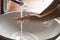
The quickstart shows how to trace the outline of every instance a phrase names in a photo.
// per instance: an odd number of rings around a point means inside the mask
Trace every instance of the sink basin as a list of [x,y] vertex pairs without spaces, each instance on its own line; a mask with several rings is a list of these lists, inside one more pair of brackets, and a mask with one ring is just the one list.
[[[32,34],[36,36],[37,36],[38,40],[42,40],[51,38],[55,36],[60,33],[60,25],[56,22],[58,21],[52,20],[50,20],[45,22],[39,23],[41,22],[36,23],[32,22],[24,22],[23,25],[23,31],[27,33]],[[21,27],[19,23],[19,22],[14,21],[15,16],[16,17],[20,17],[20,12],[12,12],[10,13],[5,14],[1,15],[0,16],[0,35],[1,35],[8,38],[13,39],[12,36],[14,33],[19,32],[20,32],[21,28],[20,30]],[[25,15],[32,14],[34,13],[27,12],[22,13]]]

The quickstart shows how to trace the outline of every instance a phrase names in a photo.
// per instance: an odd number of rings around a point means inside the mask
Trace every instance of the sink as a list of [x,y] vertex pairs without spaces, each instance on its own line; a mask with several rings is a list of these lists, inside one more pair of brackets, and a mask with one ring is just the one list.
[[[37,22],[39,23],[31,22],[24,22],[23,25],[23,32],[26,33],[32,34],[36,36],[38,39],[39,40],[43,40],[51,38],[55,36],[60,33],[60,26],[58,22],[54,20],[48,20],[50,21],[42,22],[43,23]],[[0,15],[0,34],[5,37],[12,39],[13,39],[12,36],[13,34],[21,31],[20,27],[21,28],[20,26],[22,24],[19,24],[19,22],[14,21],[15,16],[16,17],[20,17],[20,12],[10,12],[12,13],[8,13],[6,14]],[[34,13],[28,12],[24,12],[23,15],[33,14]]]

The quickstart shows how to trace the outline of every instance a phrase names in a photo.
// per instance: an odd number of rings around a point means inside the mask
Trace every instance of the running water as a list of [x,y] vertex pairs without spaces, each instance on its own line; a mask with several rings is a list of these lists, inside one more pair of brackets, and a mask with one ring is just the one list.
[[[23,40],[23,21],[21,21],[21,39],[19,40]],[[21,6],[21,11],[20,16],[23,17],[23,6]]]

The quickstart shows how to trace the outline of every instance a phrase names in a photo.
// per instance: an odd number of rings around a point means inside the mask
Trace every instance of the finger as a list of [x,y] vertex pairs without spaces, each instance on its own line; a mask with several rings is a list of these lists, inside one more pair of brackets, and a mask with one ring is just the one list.
[[14,18],[15,21],[22,21],[28,19],[28,16],[23,16],[25,17],[20,17],[22,18],[18,17]]
[[21,18],[15,18],[15,21],[27,21],[32,22],[36,22],[40,19],[36,16],[32,16],[26,15],[28,16],[25,16]]
[[22,21],[22,19],[20,18],[14,18],[14,21]]
[[25,17],[21,18],[15,18],[14,21],[19,21],[30,22],[34,22],[32,23],[36,22],[40,22],[37,20],[29,18],[25,19]]

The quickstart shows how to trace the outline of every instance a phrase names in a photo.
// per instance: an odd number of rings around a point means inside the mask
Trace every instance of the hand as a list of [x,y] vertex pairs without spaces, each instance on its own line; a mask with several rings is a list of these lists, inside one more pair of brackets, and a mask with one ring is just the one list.
[[42,22],[54,19],[60,17],[60,12],[58,12],[57,7],[56,9],[49,13],[47,14],[49,15],[41,15],[41,16],[37,14],[35,15],[30,15],[24,16],[21,18],[15,18],[15,21],[23,21],[36,22]]
[[[41,22],[53,19],[59,17],[60,17],[60,13],[58,12],[57,7],[59,4],[60,3],[56,0],[54,0],[51,5],[44,10],[41,14],[38,14],[43,16],[45,17],[40,17],[33,15],[28,15],[21,18],[17,18],[14,20],[19,21],[28,21],[33,22],[31,21],[36,22]],[[29,6],[29,10],[30,8],[29,1],[28,3],[26,2]],[[33,5],[32,7],[34,8]],[[30,11],[31,11],[31,10],[30,9]]]
[[21,18],[15,18],[15,21],[23,21],[34,22],[39,22],[40,21],[40,17],[42,16],[39,15],[29,15],[25,16]]

